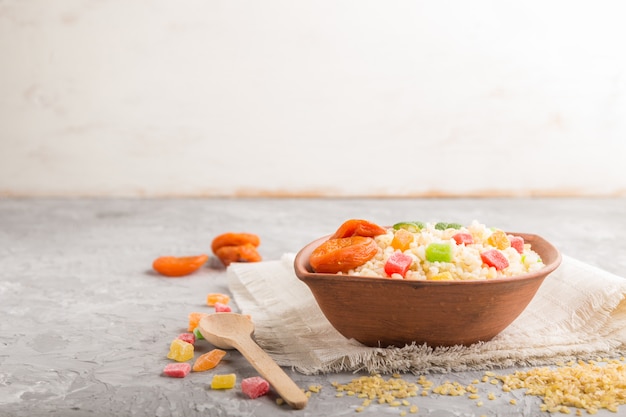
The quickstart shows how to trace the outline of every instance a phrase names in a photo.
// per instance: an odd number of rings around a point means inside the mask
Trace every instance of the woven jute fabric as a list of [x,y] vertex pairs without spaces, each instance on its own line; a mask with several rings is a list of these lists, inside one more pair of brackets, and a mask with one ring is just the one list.
[[574,359],[585,360],[623,355],[626,348],[626,279],[565,255],[559,268],[547,277],[528,307],[512,324],[492,340],[468,346],[434,347],[413,344],[400,347],[378,348],[365,346],[354,340],[347,339],[337,332],[323,315],[308,287],[296,277],[293,266],[294,254],[284,254],[280,260],[231,264],[227,270],[229,288],[241,313],[250,315],[255,325],[254,340],[280,365],[290,367],[304,374],[314,374],[344,371],[364,371],[381,373],[404,372],[418,373],[481,370],[525,366],[547,365]]

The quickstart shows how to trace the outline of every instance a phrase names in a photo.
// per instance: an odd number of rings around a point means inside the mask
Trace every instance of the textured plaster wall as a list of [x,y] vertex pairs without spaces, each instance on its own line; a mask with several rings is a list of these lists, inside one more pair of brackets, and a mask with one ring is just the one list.
[[0,195],[117,196],[364,195],[377,196],[480,195],[626,195],[626,34],[624,2],[550,1],[505,2],[342,0],[337,1],[167,0],[0,0]]

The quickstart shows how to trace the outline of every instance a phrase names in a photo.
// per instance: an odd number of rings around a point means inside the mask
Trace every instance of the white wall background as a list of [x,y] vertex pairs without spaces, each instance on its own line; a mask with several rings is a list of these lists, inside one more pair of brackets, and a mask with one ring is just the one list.
[[197,196],[318,195],[327,196],[534,195],[626,195],[626,3],[619,1],[524,1],[264,0],[0,0],[0,196]]

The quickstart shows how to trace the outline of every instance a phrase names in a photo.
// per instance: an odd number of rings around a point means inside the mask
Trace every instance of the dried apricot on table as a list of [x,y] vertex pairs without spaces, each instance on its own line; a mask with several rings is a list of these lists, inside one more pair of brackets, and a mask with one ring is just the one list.
[[386,233],[386,229],[376,224],[366,220],[358,219],[351,219],[344,222],[331,237],[331,239],[339,238],[343,238],[355,236],[370,237],[374,237]]
[[378,251],[378,246],[372,237],[353,236],[351,237],[329,239],[313,250],[309,259],[309,263],[315,272],[326,273],[333,273],[344,272],[357,267],[365,263],[374,257]]
[[222,247],[229,246],[239,246],[249,244],[257,248],[260,244],[260,239],[258,235],[251,233],[234,233],[230,232],[219,235],[213,239],[211,247],[213,253],[217,255],[217,251]]
[[258,262],[262,260],[262,258],[254,245],[248,243],[243,245],[233,246],[222,246],[216,251],[216,255],[225,266],[227,266],[233,262]]
[[210,259],[207,254],[201,254],[203,255],[181,257],[167,256],[158,257],[153,263],[153,269],[160,274],[169,277],[179,277],[188,275],[196,271]]

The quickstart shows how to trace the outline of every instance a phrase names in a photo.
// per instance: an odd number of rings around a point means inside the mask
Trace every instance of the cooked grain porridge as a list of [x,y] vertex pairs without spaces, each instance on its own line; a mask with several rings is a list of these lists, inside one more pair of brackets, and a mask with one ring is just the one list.
[[342,274],[349,275],[417,280],[485,280],[498,278],[511,277],[541,269],[544,265],[540,257],[522,237],[511,235],[499,229],[487,227],[476,220],[467,226],[458,224],[407,222],[399,223],[387,229],[386,233],[373,237],[378,246],[378,253],[364,264]]

